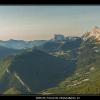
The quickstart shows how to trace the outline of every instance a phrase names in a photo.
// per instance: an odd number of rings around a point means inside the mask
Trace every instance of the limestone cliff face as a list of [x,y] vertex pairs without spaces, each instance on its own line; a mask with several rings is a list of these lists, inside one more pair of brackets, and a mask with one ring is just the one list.
[[89,32],[85,33],[82,37],[84,40],[88,40],[87,39],[92,37],[98,41],[100,41],[100,28],[96,26]]
[[93,36],[95,36],[96,39],[100,40],[100,28],[95,26],[92,31],[90,35]]

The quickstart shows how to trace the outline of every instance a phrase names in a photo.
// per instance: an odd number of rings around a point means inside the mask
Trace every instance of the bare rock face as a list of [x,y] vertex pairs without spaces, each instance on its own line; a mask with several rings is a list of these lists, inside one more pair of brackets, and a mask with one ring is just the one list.
[[100,33],[100,28],[96,26],[95,26],[92,31],[94,33]]
[[95,26],[92,31],[91,34],[91,35],[96,37],[96,39],[100,40],[100,28],[96,26]]
[[86,33],[82,36],[84,40],[88,40],[86,39],[93,37],[97,40],[100,41],[100,28],[96,26],[92,29],[92,31]]

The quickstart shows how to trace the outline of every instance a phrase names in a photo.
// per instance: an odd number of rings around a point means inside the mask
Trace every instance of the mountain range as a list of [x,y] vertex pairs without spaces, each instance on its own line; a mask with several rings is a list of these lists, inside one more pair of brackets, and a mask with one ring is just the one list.
[[[23,41],[18,41],[20,40],[14,41],[15,40],[6,41],[6,43],[3,42],[5,41],[0,41],[2,42],[0,45],[3,43],[7,45],[5,45],[0,46],[1,54],[6,54],[1,56],[0,65],[0,93],[5,94],[40,94],[44,95],[55,94],[99,94],[100,96],[100,77],[99,79],[100,73],[100,30],[98,27],[94,27],[90,32],[86,32],[82,37],[68,37],[64,40],[57,41],[53,40],[42,40],[42,42],[38,41],[37,39],[36,44],[37,45],[32,45],[35,44],[31,42],[31,46],[26,47],[26,46],[22,44],[27,42]],[[18,42],[20,46],[16,46]],[[6,52],[7,49],[7,54]]]
[[[19,76],[18,80],[21,80],[22,85],[25,84],[27,84],[24,86],[28,86],[28,87],[32,93],[36,93],[46,88],[54,86],[70,74],[74,71],[74,62],[63,60],[65,59],[58,58],[48,54],[42,51],[35,49],[29,52],[25,52],[21,54],[14,56],[10,56],[2,61],[1,60],[0,67],[3,69],[5,69],[5,71],[0,73],[1,81],[4,80],[5,75],[6,77],[10,76],[5,74],[9,74],[10,72],[11,77],[17,75],[18,78]],[[4,83],[7,85],[8,84],[12,84],[10,83],[12,80],[10,78],[10,82],[6,80],[4,82],[1,86],[5,84]],[[17,87],[13,85],[17,83],[15,82],[10,86],[16,88],[18,88]],[[8,77],[7,79],[9,79]],[[7,88],[9,88],[8,86]]]
[[82,95],[80,94],[87,95],[91,95],[95,94],[96,95],[100,95],[100,77],[99,79],[100,75],[100,37],[97,36],[100,35],[100,31],[97,32],[97,30],[100,30],[100,29],[97,28],[99,27],[95,27],[92,32],[88,32],[86,33],[82,36],[83,40],[83,41],[80,46],[78,50],[78,52],[76,64],[76,69],[74,73],[74,74],[67,78],[63,81],[59,83],[56,87],[45,90],[40,93],[45,94],[77,94]]
[[17,40],[12,39],[5,41],[1,40],[0,42],[0,46],[3,46],[8,48],[17,49],[24,49],[31,48],[35,46],[39,46],[45,43],[47,41],[45,40],[37,40],[31,41]]

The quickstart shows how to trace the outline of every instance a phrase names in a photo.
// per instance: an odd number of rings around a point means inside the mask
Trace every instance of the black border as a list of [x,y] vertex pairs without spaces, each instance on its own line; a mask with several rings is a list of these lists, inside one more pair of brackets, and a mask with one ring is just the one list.
[[[100,6],[100,4],[99,0],[98,1],[94,3],[93,0],[89,1],[91,2],[86,2],[81,0],[77,1],[77,0],[70,1],[72,0],[66,0],[66,3],[65,0],[64,1],[64,2],[59,0],[57,1],[53,1],[53,3],[49,2],[50,1],[46,0],[46,2],[42,0],[41,1],[35,0],[30,0],[32,1],[27,0],[23,1],[17,1],[19,0],[15,1],[10,0],[12,1],[7,0],[9,1],[0,1],[0,6]],[[12,95],[8,94],[9,95],[4,95],[0,94],[0,97],[10,97],[8,96],[13,97],[17,97],[15,96],[20,97],[24,97],[28,96],[27,97],[29,96],[35,98],[33,99],[42,98],[38,100],[42,100],[41,99],[43,100],[44,98],[44,100],[49,98],[52,97],[55,99],[50,98],[52,99],[48,99],[50,100],[54,100],[54,99],[59,100],[59,99],[65,97],[63,98],[68,98],[72,97],[76,98],[76,99],[77,100],[78,97],[78,99],[83,99],[81,98],[85,99],[88,99],[88,97],[93,99],[94,98],[95,100],[95,97],[100,97],[100,95],[90,94],[91,95],[83,94],[85,95],[79,94],[69,95],[65,94],[67,95],[61,94],[57,95],[59,94],[48,95],[44,95],[38,94],[39,95],[35,94],[27,94],[15,95],[17,94]],[[66,99],[68,100],[72,100],[72,99]],[[58,99],[56,99],[57,97]],[[74,100],[75,100],[74,98],[73,100]]]
[[92,5],[97,4],[97,5],[100,4],[100,0],[0,0],[0,5],[33,5],[31,4],[40,5],[60,5],[64,4],[62,5],[71,4],[76,4],[79,5],[77,4],[81,5],[79,4],[85,5],[83,4],[88,5],[94,4]]

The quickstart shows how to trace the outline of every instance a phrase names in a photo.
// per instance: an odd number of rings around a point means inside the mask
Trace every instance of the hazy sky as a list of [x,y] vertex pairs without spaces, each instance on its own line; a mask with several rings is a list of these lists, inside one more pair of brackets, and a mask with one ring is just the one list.
[[34,6],[0,6],[0,38],[1,40],[16,39],[32,40],[41,39],[49,39],[53,38],[53,35],[56,34],[63,34],[66,36],[72,36],[81,35],[85,32],[89,31],[95,26],[100,26],[100,6],[61,6],[36,6],[32,5]]

